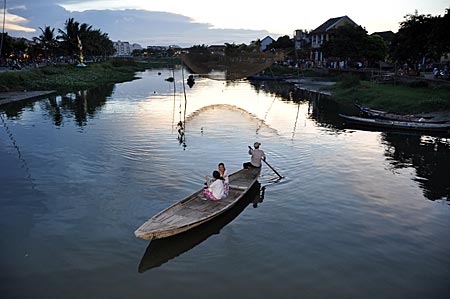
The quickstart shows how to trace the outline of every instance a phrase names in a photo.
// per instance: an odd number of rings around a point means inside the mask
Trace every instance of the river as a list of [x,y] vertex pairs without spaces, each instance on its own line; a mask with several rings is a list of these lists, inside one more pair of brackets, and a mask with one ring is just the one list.
[[[0,230],[1,234],[0,289],[3,298],[394,298],[450,298],[450,139],[442,137],[400,132],[369,131],[345,127],[337,115],[338,110],[343,108],[323,96],[299,94],[275,82],[224,81],[195,76],[195,84],[183,92],[182,73],[178,67],[175,71],[175,84],[164,80],[174,74],[168,69],[157,69],[139,73],[140,79],[85,91],[52,96],[0,106]],[[151,243],[134,237],[133,231],[151,216],[202,187],[204,178],[223,161],[231,173],[249,159],[247,146],[259,141],[269,163],[285,177],[281,180],[265,166],[259,181],[264,189],[263,199],[259,189],[254,190],[245,203],[226,217],[178,239]],[[185,135],[180,137],[176,128],[179,121],[185,122]]]

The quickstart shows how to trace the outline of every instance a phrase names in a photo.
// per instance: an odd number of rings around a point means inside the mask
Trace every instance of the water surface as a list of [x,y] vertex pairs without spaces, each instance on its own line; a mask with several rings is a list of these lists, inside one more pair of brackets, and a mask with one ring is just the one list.
[[[227,82],[198,77],[193,88],[186,87],[186,103],[179,68],[175,73],[175,84],[163,80],[173,74],[167,68],[139,73],[141,79],[86,91],[44,98],[38,101],[22,102],[1,107],[0,154],[0,231],[1,235],[0,292],[7,298],[211,298],[450,298],[450,204],[450,144],[447,138],[399,132],[364,131],[343,126],[337,115],[338,109],[346,109],[316,95],[312,101],[276,83],[239,81]],[[213,224],[215,233],[198,233],[205,237],[159,267],[148,269],[138,267],[145,259],[149,242],[134,238],[133,231],[151,216],[202,187],[204,174],[209,174],[222,161],[232,173],[248,160],[247,145],[260,141],[270,163],[286,178],[281,180],[265,166],[260,183],[266,187],[263,201],[254,208],[250,204],[224,226]],[[185,120],[185,138],[180,140],[176,124]]]

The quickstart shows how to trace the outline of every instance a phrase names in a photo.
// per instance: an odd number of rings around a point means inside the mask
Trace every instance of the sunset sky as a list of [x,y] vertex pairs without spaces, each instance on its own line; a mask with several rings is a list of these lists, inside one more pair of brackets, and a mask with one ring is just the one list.
[[368,1],[343,0],[303,1],[282,0],[272,1],[255,1],[229,0],[225,1],[203,0],[186,1],[182,0],[160,1],[136,0],[127,1],[119,0],[104,0],[102,1],[59,1],[72,4],[62,4],[66,9],[73,10],[102,9],[118,9],[133,8],[157,11],[163,11],[181,14],[193,18],[196,22],[209,23],[218,28],[266,30],[270,32],[282,34],[289,34],[299,27],[307,29],[315,29],[322,20],[338,16],[347,15],[359,24],[363,24],[369,32],[391,30],[396,31],[399,23],[407,13],[413,13],[417,9],[419,13],[434,14],[443,14],[446,7],[450,7],[449,0],[406,0],[394,1],[390,0]]
[[[129,0],[102,0],[90,1],[68,0],[7,0],[6,31],[11,31],[10,35],[27,37],[39,35],[38,27],[49,25],[59,28],[68,17],[74,17],[82,22],[88,22],[108,33],[112,39],[125,38],[139,42],[169,42],[170,37],[174,42],[186,42],[204,38],[206,42],[219,42],[226,40],[239,42],[239,39],[262,38],[266,35],[291,35],[295,29],[314,29],[329,18],[347,15],[358,24],[364,26],[369,33],[390,30],[396,32],[405,15],[412,14],[417,10],[419,14],[443,15],[450,4],[447,0],[406,0],[394,1],[383,0],[366,2],[349,0],[337,1],[328,0],[318,1],[290,1],[286,0],[270,1],[255,1],[229,0],[225,1],[203,0],[173,0],[169,1]],[[136,27],[128,32],[136,32],[136,28],[140,28],[140,35],[125,35],[119,29],[128,25]],[[162,35],[166,34],[164,30],[171,28],[167,38],[161,40],[154,27],[160,27]],[[191,29],[179,35],[183,23],[186,28],[196,24],[194,36]],[[148,16],[141,15],[140,19],[133,17],[135,12],[146,12]],[[155,21],[153,12],[165,12],[170,14],[159,15]],[[137,19],[142,24],[141,28],[135,24]],[[120,27],[114,27],[118,22],[122,22]],[[89,10],[90,18],[85,17]],[[165,22],[163,27],[158,21]]]

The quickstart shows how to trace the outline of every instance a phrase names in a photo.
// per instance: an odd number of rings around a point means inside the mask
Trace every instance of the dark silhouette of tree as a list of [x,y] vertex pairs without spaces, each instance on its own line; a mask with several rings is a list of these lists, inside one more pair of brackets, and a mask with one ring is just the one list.
[[369,63],[371,64],[377,61],[385,59],[388,53],[388,49],[387,45],[385,41],[381,36],[377,35],[371,35],[366,37],[366,42],[364,54],[365,58],[370,61]]
[[[3,34],[3,44],[2,55],[3,57],[7,57],[11,55],[14,51],[14,43],[13,39],[9,36],[7,32]],[[1,32],[0,34],[1,36]]]
[[441,56],[450,52],[450,17],[449,13],[450,9],[446,9],[446,13],[443,17],[439,16],[426,15],[422,14],[419,15],[417,11],[413,14],[406,15],[404,21],[400,23],[400,29],[395,35],[390,51],[394,60],[402,62],[407,62],[414,64],[421,62],[424,58],[439,61]]
[[55,29],[50,27],[51,26],[46,26],[43,30],[40,26],[39,29],[41,30],[41,34],[37,39],[40,43],[43,51],[47,54],[47,58],[49,56],[53,56],[55,50],[58,46],[58,42],[55,33],[54,34]]
[[65,23],[65,30],[59,29],[58,30],[59,34],[61,34],[57,37],[61,40],[61,44],[63,49],[67,55],[73,55],[77,53],[78,49],[78,39],[80,28],[80,24],[72,19],[74,18],[69,18]]
[[357,61],[368,60],[370,64],[372,64],[379,60],[384,60],[388,52],[386,43],[383,38],[377,35],[369,36],[364,28],[360,26],[356,26],[348,24],[337,28],[331,32],[330,39],[322,45],[321,49],[326,57],[356,62]]
[[83,48],[83,54],[90,56],[106,56],[114,53],[114,49],[112,41],[109,38],[107,33],[103,33],[98,29],[93,29],[91,25],[84,23],[81,24],[77,22],[72,18],[70,18],[66,21],[64,30],[59,29],[60,36],[58,36],[61,40],[62,47],[68,55],[79,55],[79,44],[78,39],[80,40]]
[[267,49],[294,49],[294,41],[287,35],[279,37],[276,41],[275,41],[268,45]]
[[321,48],[326,57],[333,57],[343,59],[349,59],[354,61],[363,59],[366,50],[367,31],[360,26],[356,26],[348,24],[337,28],[332,31],[330,36],[330,40],[324,43]]

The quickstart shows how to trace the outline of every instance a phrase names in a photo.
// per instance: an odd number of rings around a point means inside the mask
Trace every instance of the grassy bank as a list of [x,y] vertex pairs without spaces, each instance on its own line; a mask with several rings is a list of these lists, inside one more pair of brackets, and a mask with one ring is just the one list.
[[446,110],[450,110],[450,86],[432,87],[427,87],[402,84],[392,85],[394,84],[379,84],[366,81],[360,81],[354,78],[342,78],[335,86],[327,87],[328,90],[334,93],[334,98],[341,103],[359,103],[368,107],[394,112],[405,113],[416,113],[437,111]]
[[[275,76],[298,75],[301,77],[325,77],[330,81],[337,81],[335,85],[322,88],[333,93],[336,101],[340,103],[348,103],[346,104],[358,103],[371,108],[400,113],[417,113],[439,111],[450,111],[450,85],[442,85],[438,87],[432,86],[426,82],[418,80],[409,83],[385,84],[379,84],[361,80],[356,75],[344,75],[339,73],[332,75],[311,70],[300,72],[295,68],[291,68],[284,66],[272,66],[271,69]],[[266,74],[271,71],[267,69]]]
[[149,60],[142,61],[130,60],[112,60],[103,62],[89,63],[87,67],[81,68],[70,65],[65,65],[47,66],[36,69],[7,72],[0,73],[0,91],[44,90],[72,91],[90,88],[101,84],[121,82],[133,80],[136,72],[155,67],[165,67],[171,64],[173,65],[174,60],[169,59],[155,61]]

